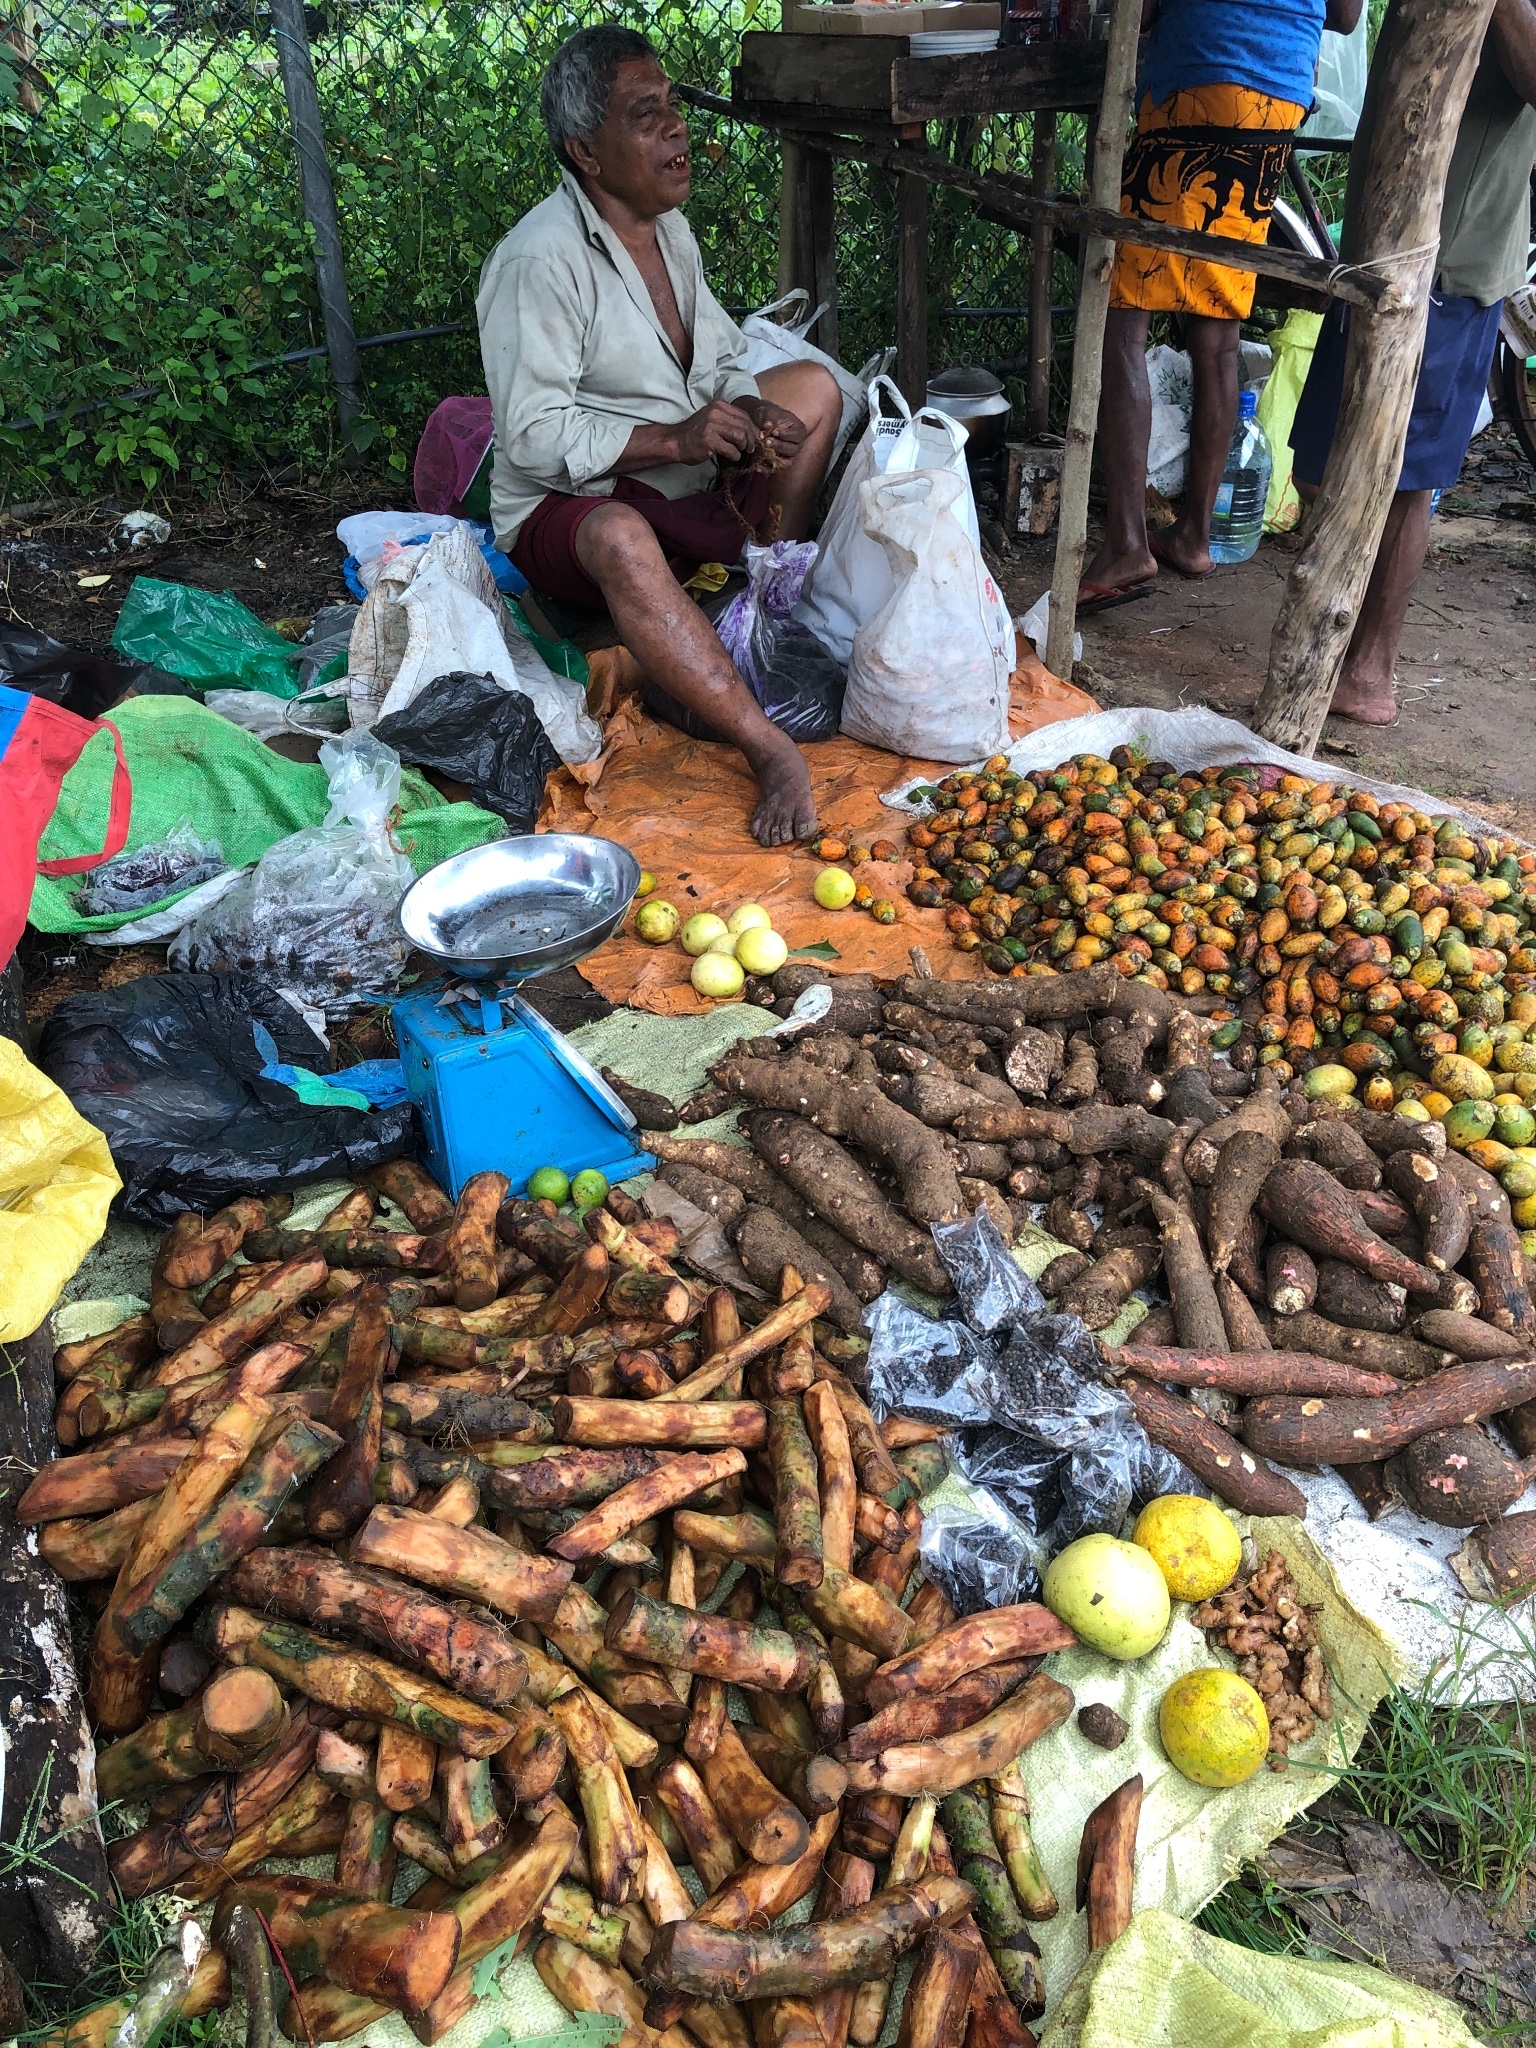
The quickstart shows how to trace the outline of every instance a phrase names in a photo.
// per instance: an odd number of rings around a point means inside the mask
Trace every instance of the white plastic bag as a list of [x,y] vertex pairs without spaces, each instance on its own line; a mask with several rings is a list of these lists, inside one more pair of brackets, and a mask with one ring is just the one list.
[[582,685],[554,674],[516,625],[487,568],[472,528],[461,522],[435,537],[425,549],[410,549],[385,563],[358,616],[349,648],[349,688],[354,726],[369,725],[406,707],[425,685],[449,673],[490,674],[503,688],[522,691],[532,701],[551,743],[569,767],[595,759],[602,745],[601,730],[587,712]]
[[[866,383],[804,337],[826,309],[825,303],[808,312],[809,293],[798,287],[743,319],[740,327],[747,344],[743,367],[752,377],[788,362],[812,361],[821,365],[836,381],[842,400],[842,413],[829,465],[835,464],[868,406]],[[770,316],[792,306],[797,307],[796,317],[782,324]]]
[[860,488],[865,527],[886,554],[894,589],[884,604],[860,629],[853,644],[841,729],[848,736],[905,755],[949,762],[967,761],[1008,746],[1009,679],[1015,654],[1014,630],[1007,603],[957,514],[968,483],[948,470],[924,468],[872,479]]
[[[894,589],[891,567],[883,550],[866,530],[861,494],[863,484],[884,474],[941,468],[961,481],[953,512],[976,547],[980,547],[976,511],[965,461],[966,430],[947,415],[926,407],[912,414],[898,388],[884,375],[874,378],[869,388],[870,422],[846,469],[818,538],[820,552],[794,613],[841,662],[848,662],[857,630],[885,604]],[[896,409],[894,415],[882,410],[882,393]]]
[[1313,110],[1300,129],[1302,137],[1353,138],[1358,126],[1366,89],[1369,60],[1368,42],[1369,10],[1363,8],[1355,29],[1347,35],[1325,30],[1322,35],[1313,99]]
[[1193,368],[1188,354],[1159,343],[1145,352],[1151,400],[1151,417],[1147,461],[1147,482],[1167,499],[1182,495],[1187,476],[1191,413],[1193,402]]
[[328,776],[329,809],[325,821],[275,842],[223,897],[178,934],[171,949],[170,964],[180,972],[255,972],[333,1015],[343,1014],[370,996],[394,989],[409,951],[395,912],[414,875],[410,861],[390,838],[389,818],[399,801],[401,766],[398,756],[367,733],[354,732],[321,746],[319,759]]

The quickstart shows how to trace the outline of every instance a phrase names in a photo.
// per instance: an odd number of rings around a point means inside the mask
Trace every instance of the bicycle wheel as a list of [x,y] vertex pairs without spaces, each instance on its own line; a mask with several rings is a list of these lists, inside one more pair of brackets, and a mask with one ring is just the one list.
[[1515,353],[1501,334],[1497,346],[1495,377],[1511,425],[1527,461],[1536,469],[1536,375],[1525,358]]

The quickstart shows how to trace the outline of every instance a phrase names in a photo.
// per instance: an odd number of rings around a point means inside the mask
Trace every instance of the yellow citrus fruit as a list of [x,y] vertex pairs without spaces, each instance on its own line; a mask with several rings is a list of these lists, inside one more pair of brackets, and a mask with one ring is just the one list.
[[739,995],[744,985],[744,971],[735,959],[710,951],[696,958],[689,978],[698,994],[714,1000],[725,1000]]
[[813,886],[813,895],[818,905],[827,910],[840,910],[847,907],[853,900],[857,888],[852,875],[842,868],[828,866],[820,871]]
[[727,928],[733,936],[738,936],[748,929],[768,927],[771,922],[768,912],[759,904],[748,902],[738,905],[727,920]]
[[713,913],[703,912],[690,917],[682,927],[681,942],[685,952],[695,957],[704,954],[714,940],[725,935],[727,929],[725,921]]
[[784,964],[788,954],[787,943],[781,935],[768,928],[755,927],[741,933],[735,944],[735,957],[747,972],[759,976],[773,975]]
[[643,898],[649,895],[655,888],[657,884],[657,877],[650,870],[642,870],[636,892],[636,897]]
[[638,936],[647,943],[659,945],[670,941],[677,934],[680,924],[679,914],[671,902],[657,898],[645,902],[636,914],[635,929]]
[[1245,1782],[1261,1767],[1269,1747],[1269,1723],[1261,1695],[1245,1680],[1224,1668],[1208,1667],[1185,1674],[1168,1687],[1159,1707],[1159,1732],[1166,1754],[1177,1770],[1195,1783],[1214,1788],[1226,1788]]
[[1212,1597],[1233,1582],[1241,1561],[1241,1540],[1231,1522],[1211,1500],[1185,1495],[1167,1495],[1154,1500],[1141,1511],[1130,1540],[1154,1556],[1173,1599],[1198,1602]]

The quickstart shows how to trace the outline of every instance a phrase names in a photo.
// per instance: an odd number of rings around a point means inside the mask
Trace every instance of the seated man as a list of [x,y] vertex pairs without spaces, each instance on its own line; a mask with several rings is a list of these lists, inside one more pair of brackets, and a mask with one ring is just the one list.
[[658,685],[742,750],[760,785],[752,832],[766,845],[805,837],[816,825],[809,775],[799,748],[767,718],[682,583],[702,561],[736,562],[747,539],[804,538],[836,435],[842,402],[834,379],[816,363],[785,364],[755,379],[741,368],[744,339],[707,288],[695,239],[678,209],[690,195],[689,138],[670,84],[645,37],[624,27],[581,29],[558,50],[541,84],[542,116],[564,171],[559,188],[518,222],[485,262],[477,303],[483,362],[497,428],[490,507],[497,542],[536,589],[567,605],[608,611],[631,652]]
[[[1239,408],[1239,327],[1253,307],[1255,274],[1120,241],[1116,247],[1104,346],[1098,434],[1107,497],[1103,537],[1080,585],[1078,611],[1087,614],[1142,595],[1161,564],[1187,578],[1211,573],[1210,526]],[[1126,155],[1121,212],[1238,241],[1264,243],[1295,132],[1307,113],[1323,30],[1352,31],[1363,0],[1143,0],[1143,26],[1151,25],[1135,134]],[[1151,540],[1145,518],[1151,399],[1146,359],[1150,315],[1180,313],[1194,376],[1188,478],[1181,511],[1173,526]]]

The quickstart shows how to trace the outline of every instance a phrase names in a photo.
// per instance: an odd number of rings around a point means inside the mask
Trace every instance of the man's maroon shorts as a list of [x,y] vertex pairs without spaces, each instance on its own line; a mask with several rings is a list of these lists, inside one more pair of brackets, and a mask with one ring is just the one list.
[[768,512],[770,479],[764,472],[751,472],[713,490],[671,500],[654,487],[630,476],[618,477],[611,497],[549,493],[526,519],[511,550],[511,561],[536,591],[570,608],[600,612],[607,609],[602,593],[583,568],[576,551],[576,534],[585,517],[612,502],[630,504],[655,530],[674,575],[685,582],[703,562],[735,563]]

